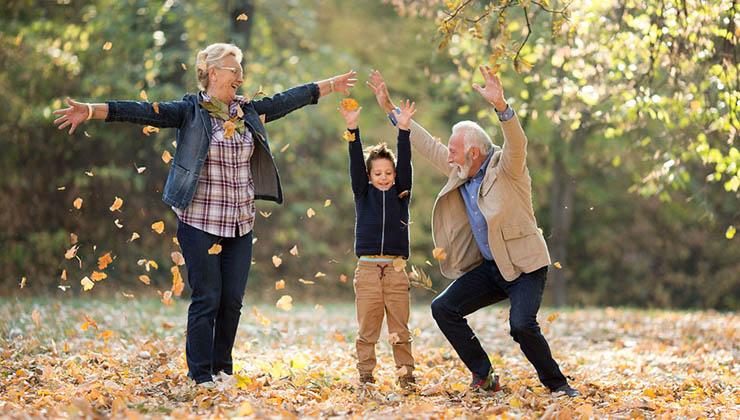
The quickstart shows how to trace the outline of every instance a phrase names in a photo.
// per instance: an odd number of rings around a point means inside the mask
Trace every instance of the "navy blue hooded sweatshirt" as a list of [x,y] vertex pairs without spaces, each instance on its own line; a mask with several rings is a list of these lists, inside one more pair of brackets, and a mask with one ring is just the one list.
[[356,217],[355,230],[355,252],[358,257],[368,255],[383,255],[409,257],[409,206],[411,194],[412,176],[410,130],[399,130],[398,140],[395,184],[386,191],[379,190],[370,183],[365,163],[359,129],[348,130],[356,137],[354,141],[349,142],[349,163],[352,188],[354,196]]

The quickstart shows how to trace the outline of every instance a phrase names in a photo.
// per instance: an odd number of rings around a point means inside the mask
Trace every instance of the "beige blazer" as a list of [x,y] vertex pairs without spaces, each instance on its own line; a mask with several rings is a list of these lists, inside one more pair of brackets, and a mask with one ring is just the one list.
[[[534,215],[532,202],[531,179],[526,163],[526,153],[527,139],[516,116],[502,124],[504,141],[503,148],[495,146],[478,195],[478,204],[487,221],[489,243],[495,262],[506,281],[514,281],[522,273],[529,273],[551,263],[546,243]],[[467,179],[458,177],[447,162],[448,148],[413,120],[410,139],[415,151],[429,160],[433,166],[448,177],[447,183],[438,194],[432,213],[432,233],[435,246],[445,249],[447,257],[439,262],[442,275],[450,279],[455,279],[479,265],[484,260],[475,241],[467,215],[465,206],[459,188]]]

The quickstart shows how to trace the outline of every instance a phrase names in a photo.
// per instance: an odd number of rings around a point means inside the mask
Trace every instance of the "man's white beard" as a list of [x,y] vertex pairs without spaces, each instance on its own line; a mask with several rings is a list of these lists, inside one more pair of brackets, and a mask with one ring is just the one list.
[[459,178],[467,178],[473,163],[471,156],[468,154],[466,154],[465,164],[461,165],[457,163],[450,163],[450,165],[456,173]]

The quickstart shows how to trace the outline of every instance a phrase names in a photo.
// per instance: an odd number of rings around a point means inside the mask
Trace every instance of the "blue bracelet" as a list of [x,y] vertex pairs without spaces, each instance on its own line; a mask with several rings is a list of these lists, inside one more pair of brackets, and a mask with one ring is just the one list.
[[399,107],[397,106],[396,106],[393,111],[389,112],[387,115],[393,125],[393,126],[397,126],[397,121],[398,123],[396,116],[394,115],[394,111],[395,113],[400,115],[401,111]]

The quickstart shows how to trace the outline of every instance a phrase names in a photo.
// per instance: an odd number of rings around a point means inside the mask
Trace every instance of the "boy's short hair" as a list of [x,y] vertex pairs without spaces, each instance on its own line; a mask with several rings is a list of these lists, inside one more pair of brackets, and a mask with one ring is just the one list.
[[366,170],[369,175],[371,169],[372,161],[378,159],[386,159],[390,160],[393,164],[395,171],[396,158],[393,152],[387,145],[384,141],[382,143],[372,146],[366,148],[365,153],[367,157],[365,162],[366,164]]

